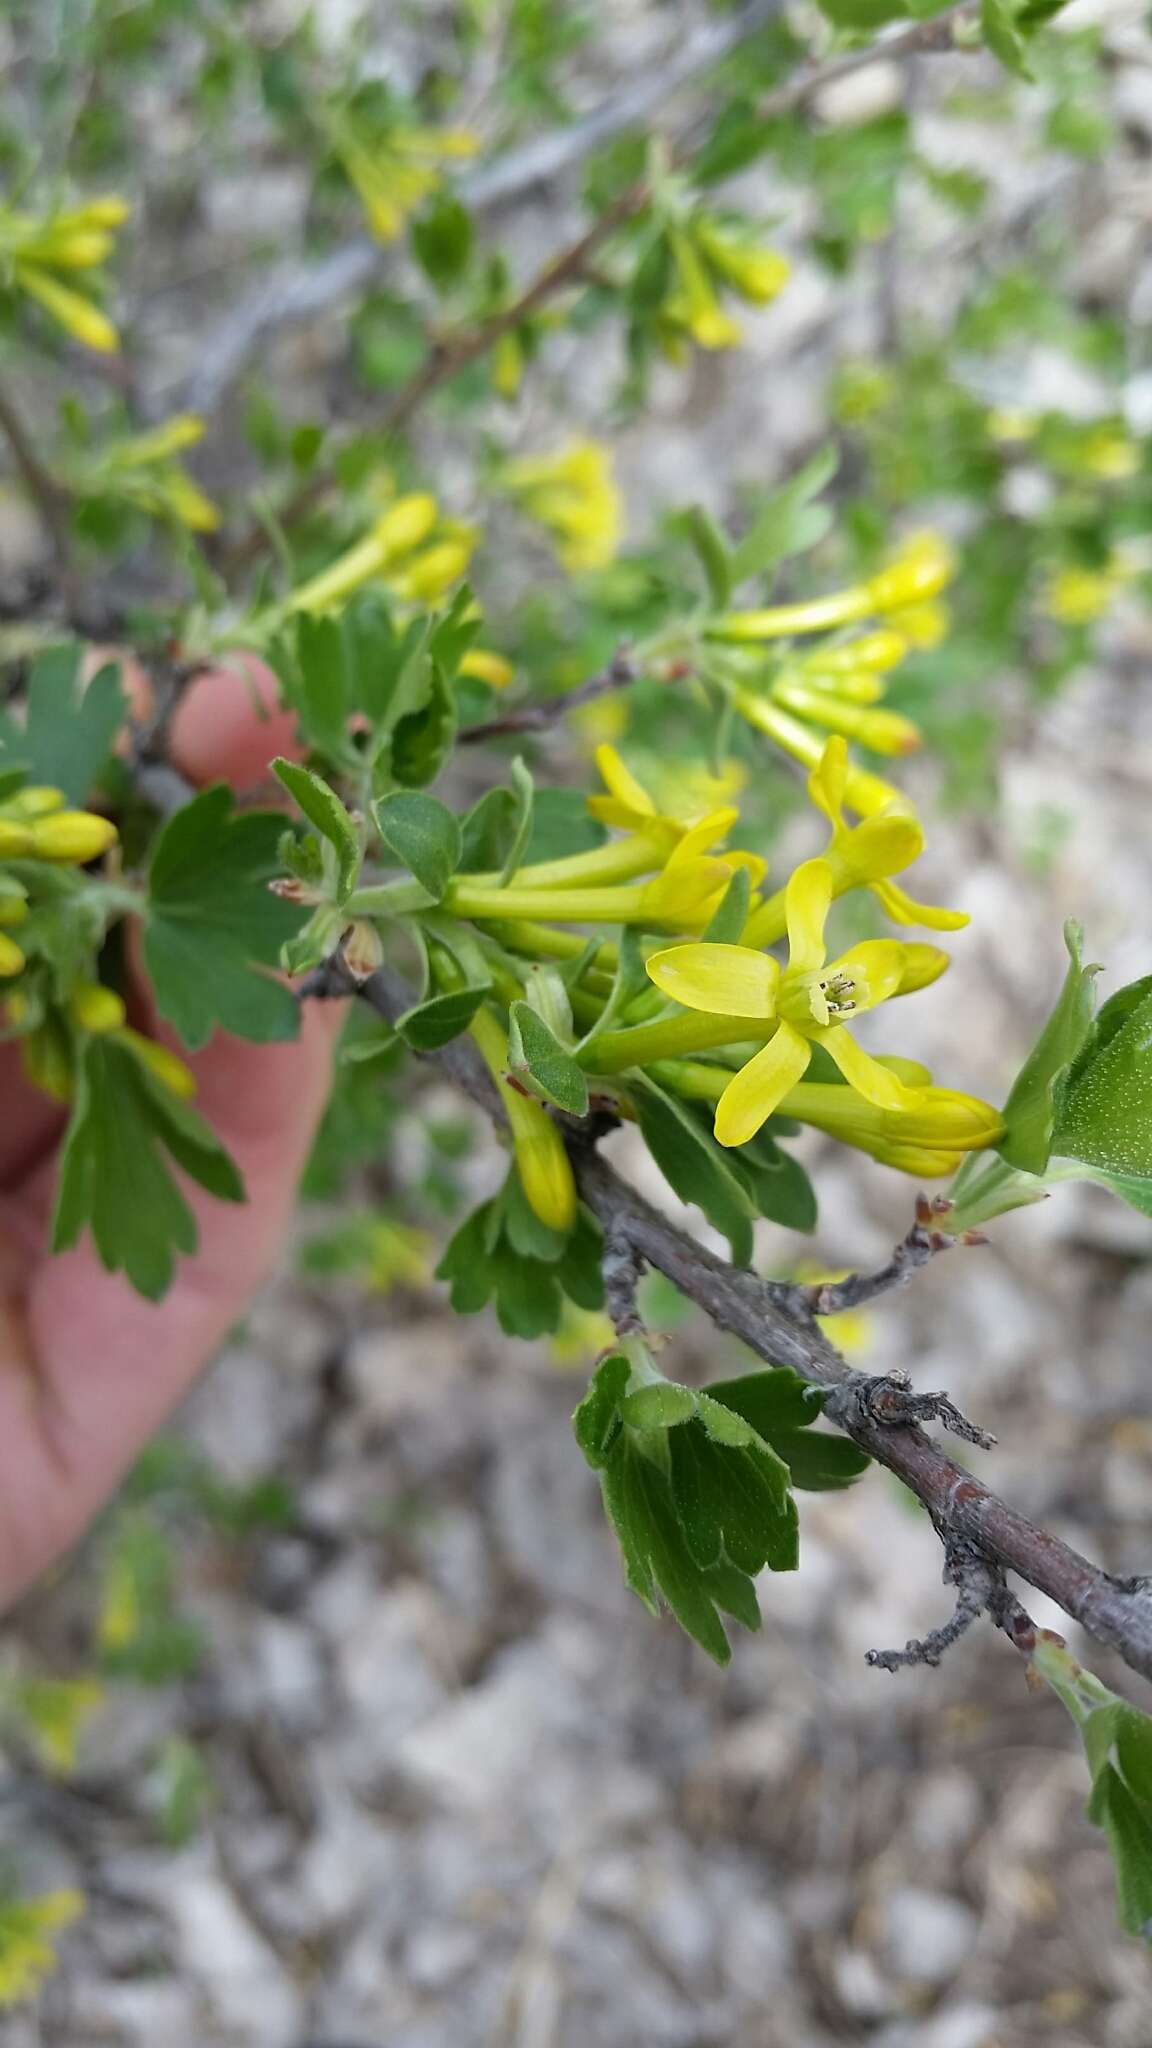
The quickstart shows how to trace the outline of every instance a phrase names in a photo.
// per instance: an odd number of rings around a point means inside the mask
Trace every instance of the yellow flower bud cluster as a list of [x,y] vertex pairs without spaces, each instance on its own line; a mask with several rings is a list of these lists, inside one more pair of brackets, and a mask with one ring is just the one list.
[[[709,620],[704,631],[719,670],[730,684],[735,707],[745,720],[810,769],[818,768],[829,732],[856,740],[880,755],[899,755],[918,748],[922,736],[912,720],[880,704],[891,673],[911,649],[935,646],[946,630],[947,616],[939,598],[955,571],[952,551],[938,534],[922,532],[905,542],[888,564],[870,578],[817,599],[721,614]],[[849,769],[845,801],[865,816],[900,801],[897,790],[880,778],[855,766]],[[882,618],[884,624],[848,637],[845,630]],[[769,643],[784,643],[772,658],[765,651]],[[827,636],[810,645],[808,635]]]
[[789,262],[781,253],[758,242],[749,227],[700,211],[671,224],[667,231],[668,289],[655,314],[656,335],[663,352],[673,361],[681,360],[688,341],[708,351],[738,346],[742,339],[742,328],[723,302],[730,295],[757,308],[772,303],[791,275]]
[[117,330],[102,309],[74,282],[76,275],[96,270],[113,251],[115,234],[130,213],[128,201],[109,194],[69,209],[58,209],[39,215],[15,209],[0,209],[0,277],[35,301],[71,338],[99,352],[112,353],[120,346]]
[[474,156],[479,142],[469,130],[395,124],[384,137],[369,139],[348,116],[340,116],[327,123],[333,150],[360,199],[373,235],[384,244],[397,239],[411,215],[442,181],[444,166]]
[[594,440],[573,441],[552,455],[518,458],[504,464],[496,480],[527,516],[545,527],[554,537],[558,558],[572,574],[604,567],[616,557],[624,514],[608,448]]
[[[850,774],[846,740],[835,734],[826,742],[808,790],[831,830],[823,854],[800,865],[774,895],[763,895],[764,860],[726,844],[740,814],[732,804],[694,816],[662,809],[610,745],[596,755],[605,787],[588,798],[589,811],[614,834],[593,849],[527,864],[509,874],[468,872],[449,882],[440,912],[476,923],[494,962],[491,992],[469,1027],[499,1088],[524,1190],[534,1213],[556,1230],[569,1227],[576,1201],[562,1132],[548,1108],[508,1074],[508,1029],[499,1006],[530,988],[539,1015],[539,962],[573,962],[558,1010],[544,1021],[586,1074],[591,1090],[632,1115],[634,1079],[642,1073],[683,1098],[715,1104],[715,1138],[726,1148],[748,1145],[777,1112],[810,1124],[896,1168],[923,1177],[953,1172],[967,1152],[995,1145],[1003,1128],[997,1109],[973,1096],[934,1086],[925,1070],[899,1057],[867,1052],[850,1029],[857,1017],[931,986],[950,965],[940,946],[902,937],[863,940],[830,958],[825,931],[834,898],[865,888],[895,925],[954,930],[968,922],[964,913],[918,902],[896,880],[923,851],[924,831],[907,801],[850,825],[842,812]],[[366,887],[348,903],[358,926],[417,908],[419,885],[402,882]],[[650,988],[619,994],[617,946],[588,933],[637,926]],[[882,629],[860,644],[877,674],[892,650]],[[707,934],[735,884],[737,908],[716,937]],[[784,959],[770,949],[787,940]]]
[[284,616],[337,612],[354,592],[368,585],[381,586],[403,602],[429,606],[443,598],[466,573],[477,538],[475,528],[443,516],[433,494],[419,490],[396,498],[375,520],[363,538],[315,576],[296,588],[281,607]]
[[[80,866],[98,858],[116,842],[117,832],[111,821],[95,813],[67,808],[62,792],[38,785],[21,790],[0,803],[0,863],[25,862]],[[29,879],[0,867],[0,927],[22,927],[29,915]],[[14,978],[26,965],[24,950],[0,928],[0,978]]]
[[163,518],[194,532],[213,532],[220,524],[220,512],[176,458],[179,453],[201,441],[206,426],[196,414],[177,414],[150,431],[106,443],[97,450],[72,458],[65,473],[67,483],[80,495],[104,496],[135,506],[154,517]]
[[64,1104],[74,1095],[78,1054],[85,1038],[104,1037],[124,1047],[165,1087],[180,1099],[190,1099],[196,1092],[196,1080],[182,1058],[129,1025],[124,1000],[117,992],[96,981],[83,980],[75,984],[62,1006],[29,997],[20,989],[7,995],[2,1016],[6,1029],[20,1035],[23,1068],[29,1080],[44,1093]]

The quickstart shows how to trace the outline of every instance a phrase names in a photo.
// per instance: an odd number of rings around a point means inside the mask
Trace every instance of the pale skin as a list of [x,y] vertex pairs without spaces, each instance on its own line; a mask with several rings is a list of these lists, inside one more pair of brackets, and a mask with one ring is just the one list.
[[[223,1204],[185,1183],[201,1236],[198,1253],[180,1263],[170,1294],[156,1306],[141,1299],[121,1276],[105,1273],[88,1241],[58,1257],[45,1251],[65,1112],[23,1080],[18,1047],[0,1045],[0,1606],[9,1604],[68,1550],[208,1362],[272,1267],[294,1205],[296,1186],[326,1099],[341,1005],[306,1007],[298,1042],[261,1047],[219,1035],[189,1061],[198,1079],[197,1106],[233,1154],[246,1180],[247,1205]],[[291,723],[282,712],[261,717],[256,698],[274,703],[274,678],[258,663],[247,674],[217,670],[191,686],[172,736],[173,763],[199,784],[225,778],[244,791],[271,756],[293,749]],[[137,1023],[173,1045],[140,986]]]

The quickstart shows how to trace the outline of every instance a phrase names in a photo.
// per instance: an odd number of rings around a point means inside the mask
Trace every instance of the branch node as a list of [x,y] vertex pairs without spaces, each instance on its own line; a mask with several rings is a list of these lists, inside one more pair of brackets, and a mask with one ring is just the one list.
[[609,1232],[605,1238],[602,1265],[606,1309],[618,1338],[642,1332],[644,1327],[637,1305],[637,1290],[645,1269],[643,1260],[625,1236],[615,1232]]

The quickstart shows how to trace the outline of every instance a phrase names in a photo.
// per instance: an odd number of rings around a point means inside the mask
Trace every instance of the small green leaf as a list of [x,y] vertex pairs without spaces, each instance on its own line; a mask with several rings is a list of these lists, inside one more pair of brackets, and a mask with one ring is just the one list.
[[541,1017],[525,1001],[514,1001],[510,1007],[509,1060],[511,1069],[519,1075],[529,1075],[545,1099],[573,1116],[586,1116],[588,1107],[587,1082],[584,1073]]
[[383,842],[436,902],[440,901],[458,867],[462,850],[460,826],[454,814],[436,798],[423,792],[403,790],[376,801],[372,810]]
[[630,1360],[615,1352],[601,1362],[595,1373],[588,1390],[574,1412],[572,1422],[577,1441],[588,1464],[596,1471],[603,1468],[621,1427],[620,1408],[631,1372]]
[[193,1050],[204,1044],[217,1026],[249,1040],[264,1042],[294,1038],[299,1031],[299,1006],[293,994],[264,971],[278,965],[282,948],[301,925],[301,909],[274,896],[267,885],[283,871],[278,849],[285,822],[279,813],[259,811],[233,812],[230,791],[218,785],[200,794],[170,818],[156,841],[151,862],[144,953],[158,1008]]
[[703,569],[710,599],[716,610],[727,606],[732,588],[730,549],[725,537],[713,518],[703,507],[696,505],[687,509],[677,522],[692,546]]
[[451,1307],[458,1313],[473,1313],[483,1308],[492,1293],[494,1278],[489,1258],[489,1235],[495,1204],[488,1202],[481,1205],[467,1217],[450,1240],[436,1269],[435,1277],[449,1283]]
[[52,1229],[52,1250],[68,1249],[89,1228],[102,1264],[110,1271],[122,1271],[137,1291],[150,1300],[159,1300],[171,1285],[177,1253],[193,1254],[199,1241],[194,1217],[163,1155],[219,1199],[242,1201],[244,1188],[236,1167],[205,1122],[158,1081],[127,1048],[108,1036],[91,1039],[78,1066],[75,1101],[61,1153],[59,1185]]
[[469,1026],[489,989],[485,986],[466,986],[429,997],[397,1017],[395,1029],[413,1051],[424,1053],[437,1050],[462,1034]]
[[[831,526],[831,509],[808,502],[823,490],[835,472],[839,458],[831,444],[815,455],[787,484],[763,501],[749,530],[731,555],[730,568],[733,588],[776,567],[780,561],[815,546]],[[902,6],[888,4],[888,0],[842,0],[849,7],[858,4],[866,9],[876,4],[882,9],[880,20],[889,20],[905,11]]]
[[646,1078],[630,1086],[642,1135],[662,1173],[680,1199],[697,1204],[715,1227],[729,1239],[733,1260],[742,1267],[750,1263],[752,1251],[752,1213],[750,1201],[714,1140],[679,1102]]
[[697,1397],[691,1389],[664,1380],[639,1387],[624,1400],[622,1411],[624,1420],[633,1428],[644,1430],[674,1428],[696,1415]]
[[409,789],[419,789],[436,779],[453,744],[457,727],[457,712],[455,699],[439,663],[429,659],[426,685],[418,707],[398,717],[392,729],[388,760],[392,779]]
[[575,853],[593,849],[603,844],[608,836],[604,828],[589,814],[584,797],[577,790],[547,787],[536,790],[531,833],[522,858],[524,864],[548,861]]
[[323,780],[303,765],[278,757],[270,763],[279,780],[292,796],[303,813],[335,851],[337,862],[336,900],[343,902],[354,887],[360,867],[361,849],[355,825],[343,803]]
[[1008,0],[981,0],[980,22],[982,35],[987,46],[1006,69],[1028,82],[1034,82],[1034,76],[1027,61],[1026,45]]
[[442,292],[457,283],[467,269],[473,249],[474,231],[472,218],[466,207],[448,191],[440,190],[422,215],[411,224],[410,239],[414,254],[431,282]]
[[705,942],[720,944],[735,944],[739,942],[748,918],[751,890],[751,878],[747,869],[742,867],[735,870],[719,905],[701,938]]
[[1102,1007],[1062,1090],[1051,1144],[1052,1154],[1085,1162],[1110,1176],[1152,1179],[1152,977],[1146,977],[1120,990]]
[[83,805],[110,761],[113,745],[128,712],[118,662],[107,663],[85,687],[81,682],[82,647],[74,641],[45,649],[33,662],[28,682],[26,718],[22,727],[7,711],[0,716],[0,762],[19,760],[30,782],[59,788],[71,805]]
[[1053,1131],[1059,1115],[1063,1086],[1086,1041],[1092,1019],[1093,981],[1100,968],[1083,965],[1081,952],[1083,937],[1081,926],[1069,920],[1063,933],[1071,961],[1059,998],[1034,1047],[1017,1076],[1004,1107],[1005,1135],[996,1149],[1009,1165],[1027,1173],[1042,1174],[1048,1162]]

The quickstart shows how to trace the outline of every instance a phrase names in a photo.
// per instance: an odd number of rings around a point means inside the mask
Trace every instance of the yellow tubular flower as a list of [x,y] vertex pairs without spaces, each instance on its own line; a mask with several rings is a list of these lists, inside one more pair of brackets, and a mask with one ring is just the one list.
[[441,182],[441,163],[474,154],[477,141],[467,130],[436,130],[417,127],[397,130],[371,148],[346,133],[338,132],[334,139],[336,151],[363,204],[373,234],[385,244],[397,239],[410,215]]
[[[818,767],[826,741],[796,717],[762,693],[741,687],[733,691],[732,700],[735,708],[748,724],[771,739],[792,757],[810,769]],[[849,762],[844,794],[845,804],[865,817],[890,808],[902,808],[907,801],[899,790],[871,772]]]
[[32,821],[26,829],[29,857],[63,864],[82,865],[96,859],[117,842],[117,828],[110,820],[93,813],[77,810],[63,810]]
[[197,1093],[197,1081],[190,1068],[172,1051],[127,1025],[114,1031],[115,1040],[124,1046],[166,1087],[180,1099],[191,1099]]
[[758,246],[733,234],[728,234],[716,223],[701,220],[696,227],[696,239],[712,269],[741,297],[752,304],[765,305],[771,303],[787,283],[791,270],[788,260],[777,251]]
[[614,558],[619,544],[622,522],[622,505],[612,471],[610,453],[594,441],[576,441],[551,456],[516,459],[505,465],[500,477],[504,486],[526,514],[553,532],[560,561],[572,573],[604,567]]
[[700,856],[692,850],[681,859],[681,848],[671,855],[662,873],[649,882],[635,886],[568,886],[534,887],[477,885],[472,877],[458,877],[449,885],[444,904],[458,915],[484,922],[493,922],[546,919],[554,923],[640,925],[657,929],[696,931],[707,925],[730,883],[734,865],[727,859]]
[[920,747],[922,737],[918,729],[910,720],[892,711],[846,701],[844,696],[826,693],[806,682],[793,681],[784,676],[773,685],[773,696],[788,709],[822,727],[858,739],[873,751],[887,755],[905,754]]
[[116,992],[98,983],[81,983],[73,992],[67,1005],[72,1021],[82,1029],[94,1035],[103,1035],[119,1029],[125,1022],[126,1012],[123,1000]]
[[666,301],[662,309],[664,316],[688,332],[700,347],[712,351],[739,345],[743,335],[740,326],[722,307],[700,254],[686,234],[678,232],[669,237],[681,288]]
[[940,536],[925,534],[910,539],[886,568],[867,581],[817,599],[792,604],[717,616],[706,629],[711,638],[738,642],[757,641],[835,628],[873,615],[918,604],[939,594],[954,574],[954,555]]
[[66,800],[63,793],[57,789],[45,786],[27,786],[5,800],[0,809],[5,817],[16,819],[29,819],[42,816],[63,808]]
[[415,518],[404,499],[379,518],[365,537],[333,562],[290,594],[282,609],[288,614],[325,612],[341,606],[352,593],[377,576],[397,550],[395,544],[397,515],[420,528],[427,507],[431,514],[424,531],[436,521],[436,501],[426,494],[420,494],[423,501]]
[[573,1173],[560,1130],[541,1102],[521,1092],[507,1081],[508,1039],[493,1013],[482,1005],[469,1028],[497,1087],[506,1114],[515,1158],[526,1197],[536,1216],[547,1226],[562,1233],[570,1230],[576,1218],[577,1198]]
[[834,889],[830,864],[814,859],[795,869],[785,892],[790,957],[783,973],[770,957],[743,947],[703,943],[672,948],[652,956],[646,971],[662,992],[687,1008],[748,1021],[778,1019],[773,1037],[727,1084],[717,1108],[715,1135],[723,1145],[739,1145],[752,1138],[808,1068],[813,1043],[824,1046],[854,1090],[879,1107],[898,1110],[916,1099],[894,1075],[856,1045],[840,1019],[875,1007],[900,991],[904,971],[903,948],[897,941],[864,941],[833,962],[826,962],[823,932]]
[[472,678],[500,690],[509,686],[515,674],[513,664],[495,651],[481,648],[472,648],[461,659],[458,671],[459,675]]
[[432,603],[441,597],[465,575],[473,549],[473,540],[462,536],[443,540],[417,555],[388,581],[399,596],[410,601]]
[[20,947],[4,932],[0,930],[0,978],[9,978],[19,974],[26,964],[26,957]]
[[[857,886],[868,886],[887,915],[898,925],[919,925],[938,930],[962,929],[969,921],[968,914],[917,902],[890,878],[910,866],[924,848],[923,830],[911,808],[882,812],[851,828],[845,823],[843,807],[850,770],[847,745],[838,735],[828,741],[807,785],[810,799],[829,821],[832,835],[822,857],[833,871],[833,894],[839,895]],[[750,915],[742,943],[760,946],[774,942],[786,930],[784,891],[779,891]]]
[[16,283],[39,303],[71,337],[98,352],[113,353],[119,348],[119,335],[113,324],[101,310],[79,292],[63,284],[41,266],[18,258],[13,266]]

